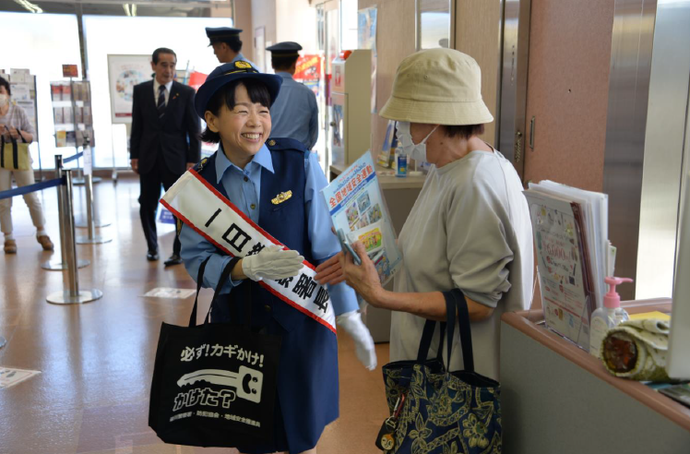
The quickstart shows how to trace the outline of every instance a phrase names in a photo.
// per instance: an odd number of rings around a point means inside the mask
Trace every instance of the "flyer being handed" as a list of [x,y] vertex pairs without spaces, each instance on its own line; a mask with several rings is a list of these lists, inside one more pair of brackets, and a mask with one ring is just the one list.
[[374,262],[382,284],[386,284],[399,269],[402,262],[402,256],[396,245],[396,237],[374,169],[374,163],[370,153],[366,153],[356,161],[321,191],[326,201],[336,233],[341,233],[348,245],[358,241],[364,244],[368,256]]

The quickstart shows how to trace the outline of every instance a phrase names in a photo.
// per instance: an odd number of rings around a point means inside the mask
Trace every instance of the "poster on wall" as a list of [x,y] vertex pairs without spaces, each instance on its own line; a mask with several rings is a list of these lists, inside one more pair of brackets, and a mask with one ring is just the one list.
[[377,48],[376,44],[377,26],[377,7],[371,7],[358,11],[358,49],[372,49],[371,80],[371,113],[377,113],[376,93],[377,69]]
[[296,71],[293,77],[295,80],[302,83],[313,91],[318,98],[319,92],[319,87],[320,71],[322,59],[322,56],[317,54],[304,54],[299,57],[296,63]]
[[138,84],[152,79],[151,59],[150,55],[108,55],[108,64],[109,88],[111,103],[111,111],[112,123],[131,123],[132,119],[133,87]]

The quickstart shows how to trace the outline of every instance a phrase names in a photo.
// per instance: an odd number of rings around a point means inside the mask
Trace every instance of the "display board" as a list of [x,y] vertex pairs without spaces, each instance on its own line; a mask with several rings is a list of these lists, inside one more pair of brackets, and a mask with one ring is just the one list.
[[55,129],[56,148],[75,147],[81,147],[85,145],[95,146],[95,141],[93,129],[93,119],[91,103],[91,95],[90,82],[87,80],[51,81],[51,97],[53,109],[53,117]]
[[131,123],[132,119],[133,91],[133,87],[138,84],[152,79],[151,59],[151,55],[108,55],[108,66],[109,90],[111,105],[111,119],[112,123]]

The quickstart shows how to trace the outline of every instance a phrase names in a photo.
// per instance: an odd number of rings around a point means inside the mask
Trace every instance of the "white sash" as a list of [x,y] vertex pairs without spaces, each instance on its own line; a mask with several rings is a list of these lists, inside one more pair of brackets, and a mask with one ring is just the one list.
[[[265,247],[273,244],[284,246],[256,224],[194,170],[190,170],[183,174],[161,199],[161,203],[178,218],[228,255],[242,257],[255,254]],[[264,280],[259,282],[264,288],[291,306],[325,326],[335,333],[335,315],[326,290],[314,280],[315,272],[314,266],[305,260],[302,268],[297,276],[276,281]]]

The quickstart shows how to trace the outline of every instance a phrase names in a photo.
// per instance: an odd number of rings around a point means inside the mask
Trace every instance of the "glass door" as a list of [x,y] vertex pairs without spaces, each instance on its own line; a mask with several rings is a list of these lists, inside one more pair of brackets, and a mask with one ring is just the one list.
[[331,144],[333,139],[332,124],[334,118],[331,99],[331,77],[332,71],[331,66],[332,62],[338,55],[340,51],[340,20],[337,0],[330,0],[317,6],[317,35],[319,53],[323,56],[320,79],[319,94],[317,101],[320,114],[320,126],[321,130],[316,147],[319,154],[319,159],[326,175],[330,174],[329,170],[332,160],[332,151]]

